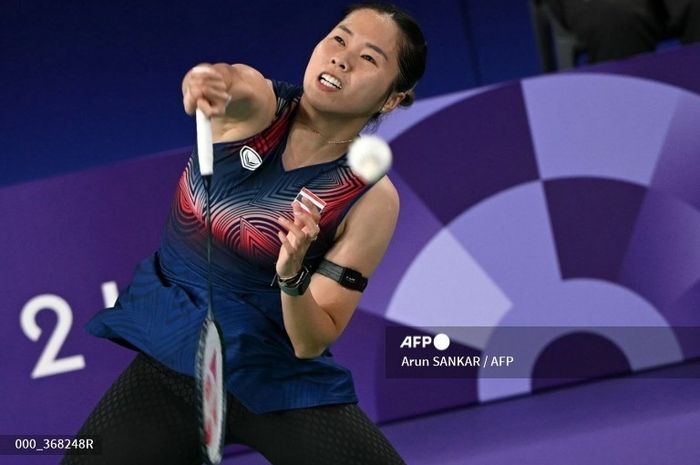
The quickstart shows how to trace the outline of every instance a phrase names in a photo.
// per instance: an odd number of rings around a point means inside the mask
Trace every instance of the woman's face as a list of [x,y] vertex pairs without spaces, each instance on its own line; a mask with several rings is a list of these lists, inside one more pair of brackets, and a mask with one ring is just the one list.
[[304,78],[304,99],[320,112],[368,118],[382,109],[389,110],[396,106],[404,95],[393,92],[388,96],[389,91],[398,75],[398,56],[400,31],[391,17],[368,9],[355,11],[342,20],[315,48],[307,66]]

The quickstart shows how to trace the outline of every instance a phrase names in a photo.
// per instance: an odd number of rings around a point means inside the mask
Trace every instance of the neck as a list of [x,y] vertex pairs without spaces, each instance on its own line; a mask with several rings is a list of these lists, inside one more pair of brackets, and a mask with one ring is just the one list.
[[367,117],[363,116],[356,116],[340,115],[326,112],[322,112],[310,105],[302,94],[299,107],[295,121],[307,127],[315,134],[321,143],[337,143],[351,141],[358,135],[367,122]]
[[302,96],[292,125],[285,153],[285,167],[289,169],[335,160],[345,152],[350,144],[358,135],[366,121],[335,117],[333,115],[323,114],[308,106]]

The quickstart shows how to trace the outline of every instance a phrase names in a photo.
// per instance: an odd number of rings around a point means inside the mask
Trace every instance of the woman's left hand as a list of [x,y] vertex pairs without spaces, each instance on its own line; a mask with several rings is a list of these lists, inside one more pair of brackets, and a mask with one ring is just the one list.
[[317,237],[321,230],[318,224],[320,220],[320,212],[316,206],[304,197],[302,201],[309,211],[305,210],[296,200],[292,205],[294,216],[294,223],[280,216],[277,221],[287,232],[278,231],[278,236],[282,242],[276,265],[276,271],[278,276],[283,279],[293,277],[301,270],[304,258],[311,244]]

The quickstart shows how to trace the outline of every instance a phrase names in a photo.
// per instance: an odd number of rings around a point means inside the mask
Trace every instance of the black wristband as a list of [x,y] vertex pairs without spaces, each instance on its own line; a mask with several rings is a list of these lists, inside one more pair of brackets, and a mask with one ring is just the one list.
[[299,296],[304,294],[310,282],[311,276],[310,270],[305,265],[295,276],[283,280],[277,275],[277,283],[280,289],[285,293],[291,296]]

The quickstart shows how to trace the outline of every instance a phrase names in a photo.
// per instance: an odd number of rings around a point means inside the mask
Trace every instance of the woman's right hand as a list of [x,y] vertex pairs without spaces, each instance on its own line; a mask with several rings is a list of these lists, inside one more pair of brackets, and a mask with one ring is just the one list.
[[204,63],[196,66],[189,71],[185,76],[182,83],[183,101],[183,105],[186,113],[190,115],[194,114],[197,108],[201,110],[209,117],[225,115],[227,107],[231,100],[231,96],[228,90],[230,85],[226,81],[226,76],[215,68],[216,66]]
[[244,139],[258,133],[269,126],[275,116],[277,101],[271,82],[265,79],[263,75],[252,67],[242,64],[229,64],[225,63],[205,64],[194,66],[183,78],[182,87],[184,111],[192,116],[199,107],[212,121],[212,134],[214,142],[220,142]]

